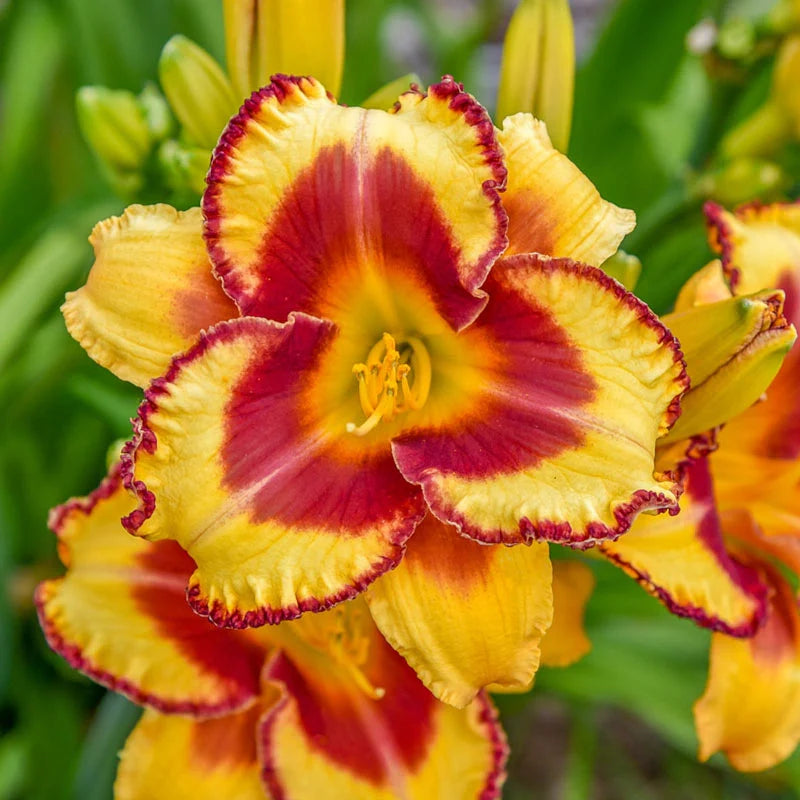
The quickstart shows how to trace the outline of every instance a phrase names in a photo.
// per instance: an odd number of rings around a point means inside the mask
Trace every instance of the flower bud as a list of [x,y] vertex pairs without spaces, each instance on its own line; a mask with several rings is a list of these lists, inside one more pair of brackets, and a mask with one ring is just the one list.
[[167,98],[187,137],[196,145],[209,149],[213,148],[229,119],[235,113],[238,106],[236,97],[227,78],[218,64],[206,51],[185,37],[178,35],[168,41],[162,52],[159,64],[160,81]]
[[774,162],[759,158],[741,157],[726,164],[720,169],[703,175],[698,181],[695,188],[698,194],[705,199],[710,199],[725,206],[735,206],[754,199],[766,200],[778,197],[791,185],[791,178]]
[[167,140],[159,147],[158,156],[159,165],[168,186],[180,195],[201,195],[206,188],[205,179],[209,168],[210,154],[208,150],[203,148],[187,146],[175,140]]
[[637,281],[641,273],[642,265],[640,260],[635,256],[627,253],[622,250],[618,250],[601,265],[602,270],[611,277],[618,281],[629,291],[633,291]]
[[552,142],[558,150],[565,152],[568,145],[572,119],[575,61],[573,26],[568,0],[521,0],[510,21],[505,40],[501,67],[497,114],[498,122],[517,112],[529,112],[546,123]]
[[662,443],[669,443],[707,431],[736,416],[758,400],[774,378],[796,337],[796,332],[783,316],[784,292],[777,290],[769,290],[742,297],[734,297],[705,305],[700,305],[665,316],[662,321],[678,338],[686,360],[692,388],[682,398],[682,414]]
[[77,118],[84,137],[101,162],[114,176],[138,171],[146,159],[151,147],[151,137],[143,111],[133,93],[94,86],[85,86],[78,91],[76,99]]
[[227,67],[237,96],[246,97],[254,90],[267,84],[273,74],[282,73],[315,76],[332,94],[337,95],[340,89],[344,56],[344,0],[293,0],[292,4],[284,0],[223,0],[225,22]]

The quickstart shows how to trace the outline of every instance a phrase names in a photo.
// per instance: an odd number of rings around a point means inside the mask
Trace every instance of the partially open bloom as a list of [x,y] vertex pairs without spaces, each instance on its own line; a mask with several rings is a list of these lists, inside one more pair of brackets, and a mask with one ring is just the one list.
[[[639,520],[620,541],[601,544],[602,551],[672,610],[714,631],[708,686],[694,708],[702,760],[721,749],[737,770],[764,770],[788,756],[800,740],[800,616],[787,573],[800,574],[800,516],[797,505],[800,470],[797,419],[798,356],[791,348],[799,321],[800,239],[796,205],[746,206],[733,214],[713,205],[708,207],[712,244],[723,256],[695,274],[680,293],[675,312],[665,319],[681,340],[694,388],[683,398],[687,414],[659,444],[657,463],[664,469],[678,462],[686,485],[678,517]],[[720,431],[702,433],[725,422]]]
[[250,800],[269,798],[384,798],[482,800],[498,797],[504,776],[505,738],[490,700],[483,693],[463,710],[438,702],[379,634],[362,599],[285,625],[252,631],[223,631],[192,613],[185,601],[184,586],[193,562],[174,542],[149,543],[124,533],[118,519],[135,505],[115,468],[99,489],[86,498],[71,501],[53,511],[50,522],[59,539],[59,552],[68,569],[66,577],[41,583],[36,595],[43,628],[52,647],[88,676],[148,707],[122,752],[115,790],[117,800],[152,800],[163,797]]
[[[543,127],[527,114],[510,117],[498,133],[483,109],[452,80],[402,95],[392,113],[339,107],[315,79],[279,77],[248,100],[224,133],[214,155],[202,212],[135,206],[94,233],[97,261],[85,287],[69,296],[64,311],[69,329],[95,359],[125,378],[149,387],[124,458],[126,482],[140,503],[123,521],[130,531],[151,540],[175,539],[198,564],[187,589],[191,607],[224,627],[258,626],[325,609],[372,586],[367,598],[378,626],[437,696],[463,706],[486,684],[527,687],[539,661],[539,642],[553,614],[546,540],[585,546],[623,534],[638,511],[676,509],[673,480],[653,475],[653,443],[674,421],[686,379],[682,358],[670,333],[644,305],[597,269],[567,259],[601,263],[633,225],[632,215],[603,201],[583,175],[551,146]],[[529,547],[508,549],[475,545],[533,542]]]

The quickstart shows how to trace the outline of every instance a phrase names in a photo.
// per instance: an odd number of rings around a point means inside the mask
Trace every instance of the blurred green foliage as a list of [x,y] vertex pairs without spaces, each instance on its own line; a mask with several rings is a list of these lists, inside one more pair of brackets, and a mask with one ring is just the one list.
[[[57,310],[65,290],[80,285],[92,261],[86,238],[94,222],[122,209],[79,136],[73,105],[78,87],[93,84],[138,91],[155,80],[160,47],[175,33],[186,34],[222,61],[223,44],[220,3],[209,0],[0,0],[0,407],[0,796],[0,800],[109,799],[118,750],[139,713],[125,699],[104,693],[49,652],[38,629],[30,595],[39,579],[59,574],[53,536],[44,527],[48,509],[71,495],[88,493],[103,476],[108,443],[125,436],[140,393],[96,367],[66,333]],[[544,670],[532,695],[501,699],[514,750],[508,798],[786,798],[800,796],[800,766],[795,758],[764,776],[736,776],[720,759],[705,767],[695,764],[691,704],[703,689],[709,634],[668,614],[619,571],[593,561],[599,584],[590,607],[588,630],[595,647],[587,658],[568,670]],[[643,261],[639,293],[659,311],[666,310],[683,280],[710,257],[700,214],[701,198],[691,193],[691,177],[710,163],[721,134],[766,96],[770,59],[749,66],[745,81],[720,84],[710,81],[699,58],[686,52],[686,33],[705,15],[730,15],[733,4],[715,0],[620,0],[579,74],[571,155],[610,200],[636,209],[641,225],[624,246]],[[485,41],[499,42],[506,16],[500,0],[474,0],[458,5],[411,0],[348,0],[347,57],[343,101],[359,102],[389,80],[412,70],[428,81],[447,71],[479,87],[489,86]],[[607,706],[631,712],[658,733],[658,775],[648,775],[626,749],[626,742],[602,726],[630,718],[608,716]],[[561,782],[545,785],[534,767],[551,732],[545,709],[555,707],[564,729]],[[388,49],[387,24],[401,18],[415,47]],[[747,14],[756,17],[769,11],[771,0],[749,0]]]

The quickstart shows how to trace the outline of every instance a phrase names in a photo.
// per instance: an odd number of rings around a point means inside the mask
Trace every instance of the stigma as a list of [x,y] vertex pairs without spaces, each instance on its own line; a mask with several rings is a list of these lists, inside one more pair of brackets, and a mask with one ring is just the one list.
[[422,341],[414,337],[405,337],[399,350],[392,335],[384,333],[381,339],[371,348],[365,363],[356,363],[352,368],[357,380],[360,405],[367,419],[359,425],[347,423],[346,431],[360,437],[368,434],[382,421],[390,421],[405,411],[421,409],[427,400],[431,384],[431,360],[426,348]]

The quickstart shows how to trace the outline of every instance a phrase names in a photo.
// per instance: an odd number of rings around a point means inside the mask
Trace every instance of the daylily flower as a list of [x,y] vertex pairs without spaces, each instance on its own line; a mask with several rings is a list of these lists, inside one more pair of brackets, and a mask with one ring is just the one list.
[[623,534],[639,511],[675,509],[674,481],[653,476],[653,442],[675,419],[687,376],[674,339],[645,306],[598,270],[563,257],[601,264],[633,225],[632,214],[605,203],[578,169],[552,148],[543,126],[528,115],[511,116],[497,133],[484,110],[451,79],[401,97],[393,113],[339,107],[315,79],[279,77],[249,100],[224,133],[214,157],[202,209],[180,214],[166,206],[136,207],[95,229],[97,261],[84,288],[69,295],[63,310],[70,330],[94,358],[120,376],[149,387],[124,458],[127,483],[141,502],[124,520],[128,530],[151,540],[175,539],[197,563],[187,591],[192,608],[222,626],[239,627],[272,623],[325,609],[372,586],[367,598],[378,627],[439,698],[466,705],[482,686],[526,687],[539,663],[539,641],[551,622],[552,602],[547,544],[512,549],[480,546],[550,540],[585,546]]
[[[639,520],[624,538],[599,548],[673,611],[714,630],[708,687],[694,708],[702,760],[721,749],[738,770],[767,769],[789,755],[800,740],[800,621],[794,591],[783,573],[800,574],[800,516],[797,512],[800,463],[796,437],[798,361],[796,349],[784,357],[796,334],[788,321],[799,322],[800,235],[796,205],[748,206],[732,214],[716,206],[708,206],[712,243],[723,255],[695,275],[680,293],[675,313],[665,318],[682,342],[694,388],[684,398],[683,436],[695,434],[692,442],[681,441],[678,425],[662,440],[657,463],[666,470],[664,459],[689,458],[683,468],[686,484],[678,517]],[[727,422],[712,438],[696,435],[703,427]],[[766,388],[766,398],[747,407]]]
[[436,701],[377,631],[362,600],[346,603],[327,613],[259,631],[222,631],[194,614],[185,603],[184,584],[193,566],[190,558],[173,542],[150,543],[125,534],[118,520],[134,506],[116,467],[93,495],[66,503],[53,511],[50,522],[59,539],[59,552],[68,569],[65,577],[40,584],[36,597],[43,628],[52,647],[86,675],[148,708],[122,751],[115,789],[116,800],[157,800],[161,798],[323,798],[482,798],[499,798],[508,748],[491,701],[483,693],[462,710]]

